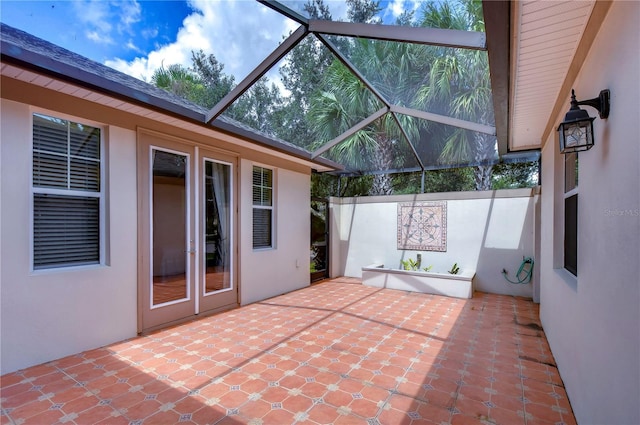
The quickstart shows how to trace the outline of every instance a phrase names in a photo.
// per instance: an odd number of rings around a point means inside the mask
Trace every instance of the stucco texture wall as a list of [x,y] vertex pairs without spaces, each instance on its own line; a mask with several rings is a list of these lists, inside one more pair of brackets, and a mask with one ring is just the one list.
[[[578,248],[578,277],[573,276],[563,269],[563,206],[562,202],[563,164],[555,132],[546,141],[542,154],[542,195],[541,320],[578,422],[582,424],[640,424],[640,257],[640,157],[638,101],[640,94],[639,44],[640,2],[613,2],[582,67],[572,85],[580,99],[595,97],[602,88],[611,90],[611,113],[607,120],[596,118],[594,123],[595,147],[579,155]],[[595,110],[585,107],[591,116],[598,116]],[[563,118],[564,111],[554,119],[558,124]],[[568,107],[570,93],[566,93]]]
[[[243,159],[240,163],[241,204],[240,221],[240,303],[244,305],[308,286],[310,281],[309,265],[310,257],[310,174],[276,167],[270,164]],[[275,204],[274,247],[266,249],[252,249],[252,170],[254,165],[267,167],[273,169],[275,186],[274,196]]]
[[[409,195],[386,197],[333,199],[331,207],[332,226],[331,239],[331,276],[344,276],[361,277],[361,268],[374,263],[383,264],[387,267],[400,268],[401,260],[414,259],[419,252],[422,256],[423,266],[432,265],[434,271],[447,272],[455,262],[463,269],[472,269],[476,271],[475,290],[528,297],[533,297],[533,283],[515,285],[507,282],[500,272],[506,268],[513,281],[524,256],[534,258],[534,208],[536,198],[531,189],[521,189],[492,192],[469,192],[438,194]],[[397,237],[398,231],[398,203],[442,200],[447,201],[447,252],[398,249]]]
[[134,336],[136,332],[136,263],[137,255],[135,133],[115,127],[106,127],[107,151],[107,212],[107,264],[103,266],[30,272],[30,217],[31,199],[30,176],[31,152],[31,108],[27,105],[2,99],[0,176],[2,207],[0,227],[2,250],[2,268],[0,272],[1,302],[1,374]]

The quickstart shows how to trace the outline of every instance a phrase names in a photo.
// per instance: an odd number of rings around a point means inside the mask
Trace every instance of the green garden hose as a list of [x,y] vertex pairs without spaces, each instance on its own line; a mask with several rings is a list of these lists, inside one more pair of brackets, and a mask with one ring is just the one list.
[[508,273],[506,269],[502,269],[502,274],[507,281],[513,284],[525,284],[530,282],[532,277],[534,264],[534,260],[530,257],[523,257],[523,260],[516,274],[517,281],[513,281],[509,279],[507,275]]

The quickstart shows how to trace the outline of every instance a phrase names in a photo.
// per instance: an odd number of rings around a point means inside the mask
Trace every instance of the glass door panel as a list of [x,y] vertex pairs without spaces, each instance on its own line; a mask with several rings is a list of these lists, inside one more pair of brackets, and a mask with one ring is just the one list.
[[205,256],[204,295],[226,290],[232,289],[231,252],[232,231],[231,224],[231,165],[204,159],[204,204]]
[[152,260],[152,305],[156,306],[190,298],[188,282],[189,277],[187,243],[188,224],[187,219],[187,175],[188,157],[183,154],[153,149],[152,154]]
[[198,152],[201,169],[199,199],[199,243],[200,247],[199,264],[201,287],[198,300],[199,313],[213,312],[238,306],[238,289],[235,277],[236,228],[235,230],[236,195],[234,182],[237,158],[199,147]]

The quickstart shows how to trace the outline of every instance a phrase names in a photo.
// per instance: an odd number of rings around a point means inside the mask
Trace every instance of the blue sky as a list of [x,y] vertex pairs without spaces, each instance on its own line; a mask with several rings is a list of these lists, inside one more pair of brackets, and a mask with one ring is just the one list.
[[176,42],[176,36],[184,18],[194,12],[187,2],[179,1],[120,1],[116,2],[102,1],[54,1],[2,0],[0,7],[1,18],[3,22],[45,39],[80,54],[101,62],[114,58],[119,58],[129,61],[138,56],[146,54],[161,45]]
[[[213,53],[219,61],[225,65],[224,71],[235,76],[237,83],[243,78],[271,52],[285,36],[296,29],[298,25],[253,0],[72,0],[60,1],[0,0],[0,21],[138,78],[149,80],[155,69],[178,62],[187,67],[191,65],[191,51],[202,50],[207,54]],[[334,18],[340,19],[347,15],[344,0],[325,0],[330,7]],[[408,0],[382,1],[387,18],[396,14]],[[302,5],[305,1],[299,0],[297,4]]]

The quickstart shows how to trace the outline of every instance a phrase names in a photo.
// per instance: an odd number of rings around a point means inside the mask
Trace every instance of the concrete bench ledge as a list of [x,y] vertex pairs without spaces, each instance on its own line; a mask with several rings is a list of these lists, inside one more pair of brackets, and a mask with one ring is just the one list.
[[386,268],[381,264],[372,264],[362,268],[362,281],[364,285],[375,287],[401,290],[425,293],[467,299],[472,298],[473,292],[473,280],[475,276],[475,270],[461,269],[459,273],[455,275],[445,272],[435,272],[413,271]]

